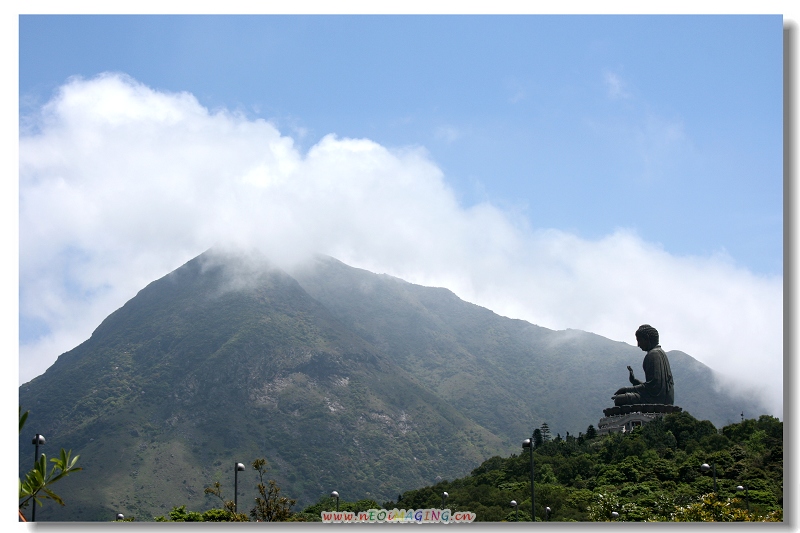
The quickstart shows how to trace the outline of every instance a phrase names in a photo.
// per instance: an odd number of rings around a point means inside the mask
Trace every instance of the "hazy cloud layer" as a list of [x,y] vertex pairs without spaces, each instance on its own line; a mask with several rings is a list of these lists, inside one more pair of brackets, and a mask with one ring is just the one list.
[[[624,228],[595,242],[560,231],[528,227],[522,217],[487,204],[460,206],[439,168],[422,148],[389,149],[369,140],[325,136],[304,155],[268,121],[250,119],[225,110],[208,111],[190,94],[164,94],[117,74],[89,80],[73,79],[30,122],[20,139],[20,381],[28,381],[45,370],[59,355],[86,339],[101,320],[148,284],[212,246],[258,248],[286,267],[314,252],[326,253],[352,265],[398,276],[416,283],[448,287],[465,300],[553,329],[578,328],[633,344],[633,332],[644,321],[660,329],[664,348],[685,351],[743,386],[761,388],[773,413],[782,417],[782,278],[756,276],[724,257],[676,257]],[[620,368],[621,387],[628,373]]]

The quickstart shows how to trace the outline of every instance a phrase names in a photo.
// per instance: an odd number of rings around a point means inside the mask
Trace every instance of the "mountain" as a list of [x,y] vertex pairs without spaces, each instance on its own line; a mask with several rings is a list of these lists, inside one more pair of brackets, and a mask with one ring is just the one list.
[[[578,432],[597,422],[615,389],[625,384],[628,364],[640,369],[642,353],[638,348],[577,330],[555,331],[504,317],[464,301],[445,289],[424,287],[357,269],[325,256],[288,273],[264,261],[207,252],[146,287],[100,324],[88,340],[63,355],[42,375],[19,387],[20,406],[31,411],[25,433],[20,438],[20,471],[27,470],[32,454],[28,432],[45,434],[48,456],[61,446],[81,455],[82,471],[58,483],[68,506],[47,505],[37,512],[37,520],[107,520],[120,512],[144,521],[182,504],[199,511],[215,505],[202,488],[220,480],[226,498],[232,499],[233,464],[265,456],[282,491],[305,506],[336,488],[345,499],[390,499],[405,490],[465,475],[489,456],[514,451],[533,428],[546,421],[554,431]],[[699,418],[708,418],[717,425],[733,421],[742,409],[755,413],[760,407],[734,402],[714,389],[712,371],[684,353],[669,352],[676,384],[675,402]],[[239,502],[250,502],[255,495],[255,473],[250,470],[239,476]]]
[[[503,437],[505,444],[513,446],[545,420],[553,429],[575,432],[584,430],[602,416],[602,408],[612,406],[611,394],[622,386],[629,386],[626,366],[631,365],[641,379],[643,353],[638,347],[578,330],[553,331],[524,321],[501,317],[489,310],[463,301],[449,290],[415,285],[387,275],[378,275],[350,267],[332,258],[319,258],[313,266],[296,270],[293,275],[310,295],[331,310],[357,334],[379,348],[401,367],[412,370],[421,383],[486,427]],[[739,411],[762,412],[753,399],[743,401],[740,409],[736,401],[719,391],[712,370],[687,354],[674,350],[668,352],[675,381],[675,403],[702,419],[708,419],[720,427],[738,420]],[[662,344],[667,347],[668,337],[662,333]],[[631,326],[631,339],[639,323]]]

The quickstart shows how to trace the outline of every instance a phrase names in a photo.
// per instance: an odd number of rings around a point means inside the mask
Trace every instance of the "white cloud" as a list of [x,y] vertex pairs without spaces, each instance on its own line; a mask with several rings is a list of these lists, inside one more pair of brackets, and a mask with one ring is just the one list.
[[423,149],[390,150],[369,140],[325,136],[304,155],[269,122],[225,111],[209,112],[189,94],[162,94],[121,75],[107,75],[91,80],[72,79],[42,111],[37,128],[20,137],[20,311],[24,321],[41,320],[50,327],[50,335],[20,345],[20,379],[24,382],[44,371],[58,355],[86,339],[101,320],[149,283],[215,244],[256,247],[286,265],[319,251],[353,265],[398,276],[413,282],[447,287],[463,298],[502,313],[555,329],[578,328],[632,344],[635,328],[646,321],[661,330],[664,348],[682,350],[746,385],[770,384],[766,393],[774,413],[782,416],[782,278],[759,278],[722,257],[677,257],[623,229],[594,242],[554,230],[535,230],[490,204],[460,207],[441,172]]

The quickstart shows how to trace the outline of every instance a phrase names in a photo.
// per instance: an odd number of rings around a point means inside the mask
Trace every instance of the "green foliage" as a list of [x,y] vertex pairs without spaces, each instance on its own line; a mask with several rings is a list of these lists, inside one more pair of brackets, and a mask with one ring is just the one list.
[[[301,513],[297,513],[297,517],[309,522],[321,522],[321,513],[324,511],[332,511],[336,509],[336,500],[332,497],[321,497],[317,502],[304,508]],[[380,506],[375,500],[369,499],[364,499],[352,502],[341,499],[339,501],[339,510],[343,512],[350,512],[357,513],[367,511],[371,509],[387,508],[387,502]]]
[[186,510],[186,505],[178,507],[174,507],[169,513],[169,518],[162,516],[154,517],[154,521],[159,522],[245,522],[249,520],[246,515],[241,513],[235,513],[227,509],[222,509],[216,508],[208,510],[202,513]]
[[[716,493],[711,493],[702,496],[698,501],[676,509],[672,516],[673,521],[682,522],[695,521],[714,522],[754,521],[755,517],[741,507],[742,502],[736,499],[726,498],[723,502]],[[774,519],[778,514],[773,514],[766,517],[761,517],[760,521],[779,521]]]
[[183,522],[196,522],[203,521],[201,513],[195,512],[187,512],[184,505],[183,506],[173,508],[171,512],[169,513],[170,521]]
[[545,421],[540,427],[541,437],[543,442],[547,442],[551,440],[551,434],[549,426]]
[[42,506],[44,499],[50,499],[61,505],[65,505],[61,497],[52,491],[51,486],[57,481],[73,472],[81,470],[81,468],[75,466],[79,456],[71,457],[71,451],[65,451],[62,447],[59,457],[49,459],[53,465],[48,473],[47,466],[47,459],[45,454],[41,454],[33,469],[27,473],[24,479],[19,481],[19,508],[23,510],[31,500]]
[[533,443],[534,447],[538,447],[542,445],[544,441],[542,434],[542,432],[540,428],[536,428],[533,432]]
[[[670,415],[644,425],[627,434],[618,433],[581,439],[568,436],[560,442],[555,438],[534,449],[536,520],[545,520],[545,507],[550,507],[552,521],[782,521],[782,423],[771,417],[726,426],[721,433],[708,421],[701,421],[684,412]],[[530,459],[527,452],[509,457],[492,457],[473,470],[470,476],[406,492],[395,502],[385,502],[384,507],[426,508],[441,506],[441,491],[449,492],[447,504],[450,509],[476,512],[478,521],[513,521],[516,515],[510,507],[510,500],[518,501],[521,521],[530,521]],[[704,462],[715,463],[719,494],[714,494],[711,472],[703,473],[699,466]],[[747,498],[735,489],[739,485],[748,486]]]
[[[78,455],[72,457],[71,450],[67,451],[62,448],[58,457],[51,458],[52,468],[48,471],[48,462],[45,454],[41,454],[37,459],[32,470],[28,471],[23,479],[19,479],[19,507],[20,513],[30,503],[43,505],[43,500],[50,499],[62,506],[66,505],[61,497],[52,490],[52,485],[73,472],[82,470],[82,468],[75,466],[79,457]],[[20,406],[19,429],[21,433],[29,412],[22,413]]]
[[587,519],[590,521],[612,521],[612,512],[619,511],[621,508],[620,500],[614,494],[610,494],[598,493],[600,494],[595,494],[592,502],[587,509]]

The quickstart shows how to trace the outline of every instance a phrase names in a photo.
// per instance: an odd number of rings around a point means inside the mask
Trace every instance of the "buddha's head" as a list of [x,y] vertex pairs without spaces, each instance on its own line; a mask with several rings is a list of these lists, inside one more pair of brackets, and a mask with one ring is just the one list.
[[644,351],[648,351],[659,345],[659,335],[657,330],[648,324],[644,324],[639,327],[636,332],[637,345]]

